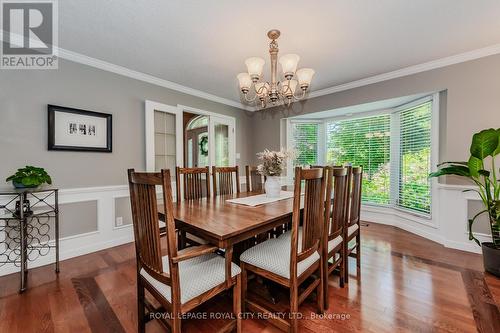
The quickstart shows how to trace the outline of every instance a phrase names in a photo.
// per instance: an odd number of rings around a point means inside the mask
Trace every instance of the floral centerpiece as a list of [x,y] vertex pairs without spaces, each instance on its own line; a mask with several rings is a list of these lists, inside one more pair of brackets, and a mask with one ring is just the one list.
[[266,148],[263,152],[257,153],[258,159],[263,162],[257,166],[258,172],[266,177],[265,186],[265,191],[267,196],[271,198],[279,197],[281,189],[280,178],[284,171],[286,167],[286,163],[288,158],[293,158],[294,152],[290,150],[284,150],[283,148],[279,151],[271,151]]

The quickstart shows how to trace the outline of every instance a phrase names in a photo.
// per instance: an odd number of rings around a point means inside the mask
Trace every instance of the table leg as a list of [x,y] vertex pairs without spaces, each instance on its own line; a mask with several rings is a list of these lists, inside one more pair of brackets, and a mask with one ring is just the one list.
[[23,208],[24,200],[25,199],[24,195],[20,195],[20,209],[19,213],[20,233],[20,290],[20,294],[26,290],[27,276],[27,233],[27,223]]
[[55,272],[59,274],[60,269],[59,268],[59,236],[60,238],[59,231],[59,221],[58,200],[58,193],[56,190],[55,195],[55,241],[56,261],[56,265]]
[[226,277],[226,282],[227,288],[230,288],[232,284],[232,264],[233,250],[233,246],[231,245],[225,248],[225,263],[226,267],[225,271]]

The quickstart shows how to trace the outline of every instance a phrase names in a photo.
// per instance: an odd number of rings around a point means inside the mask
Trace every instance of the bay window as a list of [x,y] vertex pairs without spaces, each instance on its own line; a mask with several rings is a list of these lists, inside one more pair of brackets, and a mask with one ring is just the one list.
[[365,204],[393,207],[414,213],[426,217],[430,217],[432,192],[428,175],[431,171],[432,135],[432,98],[429,97],[403,106],[378,112],[360,113],[347,117],[307,121],[303,118],[298,121],[290,120],[289,143],[296,151],[295,165],[312,165],[316,164],[343,165],[347,163],[363,166],[364,173],[362,199]]

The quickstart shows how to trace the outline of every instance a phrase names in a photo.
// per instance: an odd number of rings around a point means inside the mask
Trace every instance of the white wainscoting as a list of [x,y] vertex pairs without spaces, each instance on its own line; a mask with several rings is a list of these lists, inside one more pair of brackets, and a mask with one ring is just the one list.
[[[467,225],[468,223],[468,200],[480,200],[479,196],[474,192],[463,192],[464,190],[474,188],[470,186],[438,184],[437,189],[437,198],[434,198],[435,202],[433,214],[431,219],[427,219],[398,210],[391,208],[385,208],[363,205],[361,213],[362,220],[382,224],[391,225],[439,243],[447,247],[470,252],[481,253],[481,248],[474,242],[468,239]],[[475,233],[475,236],[481,241],[491,241],[490,235]]]
[[[122,185],[120,186],[114,186],[68,189],[61,189],[59,192],[59,205],[89,201],[97,201],[97,231],[65,237],[60,239],[60,260],[64,260],[119,245],[133,241],[133,233],[131,225],[118,228],[114,227],[115,216],[114,207],[114,203],[115,197],[129,196],[128,185]],[[36,260],[29,262],[28,267],[33,268],[53,263],[55,259],[55,250],[51,250],[47,256],[39,257]],[[20,271],[12,264],[6,264],[0,267],[0,276]],[[63,223],[71,223],[67,221]]]
[[[94,187],[88,188],[60,189],[59,193],[59,205],[65,204],[92,201],[97,201],[97,231],[74,235],[66,237],[60,239],[60,260],[63,260],[94,252],[108,248],[128,243],[133,241],[133,233],[132,224],[115,227],[115,198],[129,197],[129,192],[128,185],[119,185],[117,186]],[[55,260],[55,250],[51,250],[47,256],[39,257],[33,261],[29,261],[28,268],[33,268],[53,263]],[[11,274],[20,270],[12,264],[6,264],[0,267],[0,276]],[[240,182],[242,191],[246,191],[246,181],[245,176],[240,176]],[[0,243],[3,239],[4,235],[0,233]],[[175,189],[175,182],[172,182],[172,188]],[[174,189],[173,194],[174,201],[176,194]],[[55,241],[51,241],[51,246],[54,242]]]
[[[394,226],[442,244],[447,247],[473,252],[480,253],[481,249],[473,242],[468,240],[467,225],[467,200],[479,200],[477,194],[473,192],[463,193],[463,190],[471,187],[439,184],[438,189],[438,196],[432,220],[428,220],[390,208],[383,208],[363,205],[361,215],[362,219],[366,221]],[[67,189],[60,190],[60,204],[74,203],[97,200],[97,208],[98,230],[92,232],[61,238],[60,243],[60,259],[63,260],[131,242],[133,241],[133,233],[131,224],[115,228],[115,199],[129,196],[128,185]],[[38,258],[34,261],[29,263],[30,268],[42,266],[54,262],[55,255],[53,250],[49,255]],[[0,276],[16,272],[18,268],[10,264],[6,264],[0,267]],[[489,235],[475,234],[480,241],[488,241]],[[245,189],[245,178],[243,175],[240,180],[243,192]],[[1,240],[4,235],[0,235]]]

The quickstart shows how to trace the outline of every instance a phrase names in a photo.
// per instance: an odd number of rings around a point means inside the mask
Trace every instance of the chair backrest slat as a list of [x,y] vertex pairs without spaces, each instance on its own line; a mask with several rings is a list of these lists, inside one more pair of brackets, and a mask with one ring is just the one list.
[[361,200],[362,192],[362,182],[363,172],[361,166],[351,167],[351,187],[352,185],[349,212],[349,221],[348,225],[353,225],[351,224],[359,223],[360,217]]
[[[179,202],[181,197],[185,200],[192,200],[210,196],[210,176],[209,167],[199,168],[184,168],[176,167],[176,189],[178,200]],[[181,188],[181,184],[183,185]]]
[[[233,194],[236,188],[236,193],[240,193],[239,175],[239,171],[238,166],[232,167],[218,167],[212,166],[213,186],[213,193],[214,197],[218,195],[224,195]],[[233,174],[235,179],[233,181]]]
[[264,185],[265,177],[262,176],[258,171],[257,167],[253,166],[249,166],[247,165],[245,169],[246,169],[246,186],[247,192],[253,191],[258,192],[263,190],[264,189]]

